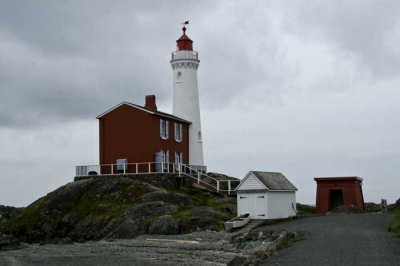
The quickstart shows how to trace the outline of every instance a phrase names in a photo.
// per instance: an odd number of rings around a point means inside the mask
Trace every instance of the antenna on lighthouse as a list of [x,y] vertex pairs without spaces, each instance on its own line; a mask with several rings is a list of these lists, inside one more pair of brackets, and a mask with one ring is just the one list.
[[184,21],[186,22],[182,22],[181,25],[188,25],[189,23],[189,21]]

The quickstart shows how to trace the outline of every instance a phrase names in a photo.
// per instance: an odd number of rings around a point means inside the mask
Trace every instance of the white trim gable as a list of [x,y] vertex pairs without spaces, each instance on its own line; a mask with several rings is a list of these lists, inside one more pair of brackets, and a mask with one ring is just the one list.
[[99,119],[111,112],[119,108],[120,106],[125,105],[145,112],[151,114],[159,116],[164,118],[167,119],[181,122],[182,123],[186,123],[191,124],[191,122],[175,116],[161,112],[159,111],[155,112],[143,107],[133,104],[129,102],[124,101],[117,105],[109,109],[96,117],[98,119]]
[[98,119],[109,113],[123,105],[127,105],[134,108],[144,111],[151,114],[156,114],[153,112],[148,110],[148,109],[137,106],[132,104],[128,102],[121,102],[121,103],[115,106],[104,112],[96,117]]
[[249,172],[236,188],[236,191],[245,190],[268,190],[268,188],[259,180],[257,176],[256,176],[251,172]]

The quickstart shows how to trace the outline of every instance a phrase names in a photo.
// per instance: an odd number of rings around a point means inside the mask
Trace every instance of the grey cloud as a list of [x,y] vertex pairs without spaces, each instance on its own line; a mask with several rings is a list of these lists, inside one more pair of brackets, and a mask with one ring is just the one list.
[[[64,120],[93,117],[105,109],[122,101],[131,101],[141,104],[146,93],[157,93],[159,103],[169,102],[171,76],[169,62],[170,52],[175,48],[175,40],[180,36],[179,23],[188,6],[184,5],[177,5],[171,14],[171,6],[165,2],[117,1],[112,3],[107,1],[81,2],[60,1],[47,3],[29,2],[5,2],[0,9],[0,34],[0,82],[2,99],[9,99],[1,103],[0,126],[35,126],[57,122],[58,117]],[[192,1],[188,3],[198,7],[191,12],[200,11],[205,7]],[[163,21],[170,16],[173,23],[166,28]]]
[[[30,172],[34,181],[46,180],[46,189],[35,187],[35,193],[21,200],[8,193],[5,202],[17,202],[22,205],[72,179],[74,164],[97,163],[97,126],[95,116],[124,100],[142,104],[146,94],[156,94],[159,106],[170,106],[172,98],[172,73],[169,61],[177,39],[181,34],[179,22],[190,20],[187,33],[194,41],[194,49],[200,53],[199,83],[201,100],[206,161],[210,169],[241,177],[249,168],[286,172],[299,187],[299,200],[311,203],[315,198],[305,194],[314,188],[308,179],[314,175],[352,173],[360,174],[368,179],[367,184],[376,185],[380,168],[392,183],[396,174],[395,163],[398,158],[398,109],[399,38],[398,1],[327,1],[321,2],[299,1],[254,1],[250,2],[212,1],[1,1],[0,6],[0,134],[3,140],[0,144],[1,184],[0,195],[6,195],[2,190],[9,182],[16,190]],[[387,192],[392,201],[396,196],[394,190],[373,189],[365,192],[370,199],[377,199]],[[14,167],[23,163],[25,167],[16,172]],[[50,166],[42,168],[44,158]],[[237,121],[245,123],[237,128]]]
[[315,2],[303,1],[296,1],[295,3],[291,2],[289,6],[287,2],[282,3],[280,11],[282,11],[286,18],[284,25],[284,29],[300,38],[320,40],[322,38],[331,46],[335,48],[337,53],[344,53],[349,52],[357,57],[360,68],[366,68],[373,75],[385,77],[395,77],[400,70],[400,51],[397,44],[400,40],[399,30],[400,24],[400,20],[398,15],[400,11],[400,3],[396,1],[322,1]]

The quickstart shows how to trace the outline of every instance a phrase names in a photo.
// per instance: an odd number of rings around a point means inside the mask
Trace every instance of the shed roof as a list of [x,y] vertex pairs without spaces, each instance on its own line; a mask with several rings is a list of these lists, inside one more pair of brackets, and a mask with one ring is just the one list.
[[148,113],[156,115],[162,117],[178,121],[189,124],[191,124],[191,122],[173,115],[158,111],[154,111],[150,109],[144,107],[128,102],[121,102],[121,103],[113,107],[101,114],[96,117],[98,119],[102,118],[103,117],[109,113],[122,106],[125,105],[141,110]]
[[250,171],[237,187],[237,189],[239,189],[241,185],[245,182],[248,177],[252,174],[259,180],[264,184],[268,191],[296,191],[298,190],[282,173],[276,172],[251,171]]

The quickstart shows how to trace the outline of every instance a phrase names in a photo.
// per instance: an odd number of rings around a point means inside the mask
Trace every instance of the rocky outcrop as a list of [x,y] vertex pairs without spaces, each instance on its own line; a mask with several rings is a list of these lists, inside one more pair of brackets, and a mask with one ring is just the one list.
[[148,232],[149,222],[149,217],[162,215],[169,214],[176,211],[178,209],[172,205],[160,201],[152,202],[138,204],[128,208],[125,212],[116,222],[112,223],[109,227],[105,228],[106,231],[111,231],[105,236],[108,238],[126,239],[133,238],[139,235],[144,234]]
[[184,194],[172,192],[164,191],[153,191],[155,192],[148,193],[146,194],[142,197],[143,201],[147,202],[156,201],[161,201],[180,206],[184,207],[190,204],[190,196]]
[[210,231],[218,231],[222,229],[223,229],[222,225],[218,220],[211,217],[204,216],[202,217],[190,217],[190,216],[181,220],[181,232],[184,233],[188,233],[192,232],[209,230]]
[[0,205],[0,221],[4,221],[9,219],[17,214],[18,210],[17,208],[9,206]]
[[152,223],[149,228],[149,234],[168,235],[180,234],[179,233],[179,229],[180,231],[179,225],[179,221],[171,216],[172,215],[163,215],[165,216],[160,216],[157,220]]
[[216,219],[228,219],[228,217],[225,213],[218,211],[215,210],[209,207],[205,207],[201,208],[197,208],[192,210],[191,213],[192,216],[201,216],[210,217]]
[[290,242],[298,240],[302,238],[305,232],[289,232],[285,230],[275,231],[270,230],[266,229],[260,230],[254,229],[248,232],[238,234],[233,236],[230,242],[234,245],[236,249],[243,250],[249,250],[251,255],[251,256],[244,257],[240,255],[237,256],[227,263],[228,266],[237,266],[241,265],[245,266],[252,265],[261,265],[266,262],[275,251],[284,248],[288,246]]
[[20,246],[20,241],[12,235],[2,234],[0,232],[0,251],[15,249],[19,248]]
[[164,174],[132,174],[118,175],[86,176],[80,176],[74,177],[75,181],[90,180],[101,179],[99,180],[110,179],[117,179],[124,178],[144,182],[160,188],[171,190],[174,189],[179,189],[181,181],[178,174],[172,174],[166,173]]
[[[114,176],[112,177],[99,177],[79,180],[67,184],[39,199],[30,205],[15,212],[9,208],[0,209],[2,214],[6,213],[3,220],[0,224],[0,232],[13,236],[23,242],[33,243],[80,242],[103,239],[132,238],[142,234],[165,234],[188,233],[195,231],[208,230],[216,231],[223,229],[223,222],[234,215],[236,206],[235,199],[223,198],[217,195],[193,189],[182,188],[178,192],[175,186],[176,180],[168,181],[169,176],[150,176],[148,182],[122,176]],[[173,187],[169,191],[167,187]],[[160,187],[155,185],[160,183]]]

